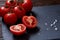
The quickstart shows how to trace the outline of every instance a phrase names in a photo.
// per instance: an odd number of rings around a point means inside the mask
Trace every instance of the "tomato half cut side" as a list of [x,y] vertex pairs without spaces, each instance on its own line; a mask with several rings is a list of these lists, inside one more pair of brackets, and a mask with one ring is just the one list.
[[22,22],[26,25],[26,27],[31,29],[36,27],[37,23],[37,19],[33,16],[25,16],[22,18]]
[[10,26],[10,30],[14,35],[18,36],[24,34],[26,31],[26,26],[22,24],[20,24],[16,25]]

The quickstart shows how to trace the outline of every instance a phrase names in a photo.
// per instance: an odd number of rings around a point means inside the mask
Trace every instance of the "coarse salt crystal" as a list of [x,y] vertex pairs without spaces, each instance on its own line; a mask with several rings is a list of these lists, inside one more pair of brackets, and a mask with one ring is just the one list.
[[54,21],[53,24],[54,25],[57,23]]
[[57,19],[55,19],[55,22],[57,22]]
[[53,25],[54,24],[49,25],[52,27]]
[[57,26],[55,29],[56,30],[58,30]]

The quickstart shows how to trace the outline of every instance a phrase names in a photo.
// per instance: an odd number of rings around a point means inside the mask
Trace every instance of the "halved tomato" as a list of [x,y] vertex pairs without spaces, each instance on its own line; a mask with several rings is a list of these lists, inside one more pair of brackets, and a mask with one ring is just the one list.
[[26,26],[23,24],[20,24],[16,25],[10,26],[10,30],[14,35],[18,36],[24,34],[26,31]]
[[37,19],[33,16],[25,16],[22,18],[22,22],[27,26],[25,27],[32,29],[30,28],[35,28],[37,24]]

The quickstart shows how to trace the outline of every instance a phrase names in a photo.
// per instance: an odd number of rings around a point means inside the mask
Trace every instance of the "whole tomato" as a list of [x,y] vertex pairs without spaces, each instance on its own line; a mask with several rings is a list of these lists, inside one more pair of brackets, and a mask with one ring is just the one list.
[[18,6],[14,7],[13,12],[14,10],[14,12],[17,16],[17,18],[20,18],[25,15],[26,11],[21,7]]
[[17,2],[15,1],[17,0],[6,0],[6,3],[5,4],[10,7],[13,6],[15,6]]
[[11,33],[17,36],[24,34],[26,31],[26,26],[23,24],[17,24],[19,25],[14,25],[10,26],[10,29]]
[[4,17],[4,15],[8,13],[10,9],[9,7],[5,6],[1,7],[0,8],[0,16],[3,17]]
[[31,29],[36,27],[37,23],[37,19],[33,16],[23,16],[22,20],[23,24],[25,24],[27,28]]
[[8,25],[12,25],[16,23],[17,22],[17,18],[15,14],[16,13],[8,13],[6,14],[5,14],[4,18],[4,22]]
[[20,5],[28,12],[32,10],[33,4],[32,5],[32,0],[22,0],[22,3],[18,4]]

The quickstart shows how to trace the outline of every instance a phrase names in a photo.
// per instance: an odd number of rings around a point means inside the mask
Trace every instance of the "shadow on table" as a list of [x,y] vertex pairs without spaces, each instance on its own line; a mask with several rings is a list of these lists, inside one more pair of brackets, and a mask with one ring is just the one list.
[[36,28],[29,30],[28,28],[25,34],[18,36],[13,35],[13,39],[16,40],[29,40],[30,36],[36,34],[39,30],[37,26]]

